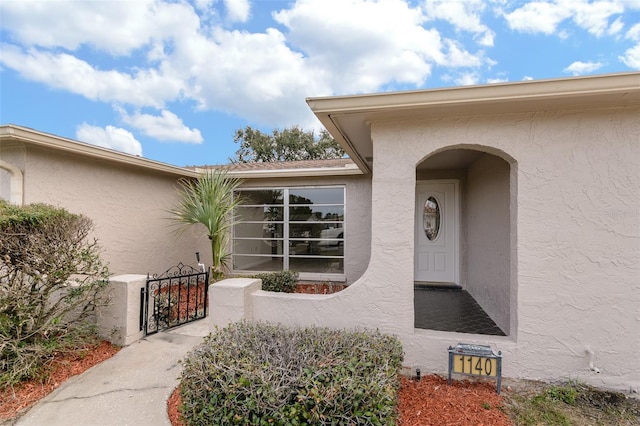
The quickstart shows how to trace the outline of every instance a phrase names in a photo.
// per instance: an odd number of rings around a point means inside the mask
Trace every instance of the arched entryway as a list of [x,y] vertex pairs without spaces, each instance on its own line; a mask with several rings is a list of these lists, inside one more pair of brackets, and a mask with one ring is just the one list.
[[513,265],[515,260],[516,161],[502,152],[491,148],[458,146],[441,150],[427,157],[416,166],[416,204],[414,278],[415,286],[415,328],[479,334],[510,335],[514,329],[516,284]]

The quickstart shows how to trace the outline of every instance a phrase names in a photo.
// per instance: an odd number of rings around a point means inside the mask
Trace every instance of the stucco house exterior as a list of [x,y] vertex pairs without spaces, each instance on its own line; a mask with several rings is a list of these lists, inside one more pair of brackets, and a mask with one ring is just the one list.
[[[503,353],[503,376],[547,380],[571,378],[598,385],[636,392],[640,389],[640,218],[640,73],[624,74],[420,91],[307,99],[309,106],[362,172],[362,185],[371,195],[350,212],[351,199],[358,198],[347,188],[343,223],[345,264],[353,253],[352,240],[362,237],[355,227],[361,217],[370,222],[368,263],[362,275],[348,276],[349,288],[332,295],[284,295],[261,291],[241,280],[219,291],[231,298],[240,287],[247,294],[237,305],[211,312],[223,323],[233,317],[224,309],[245,309],[244,317],[301,326],[319,324],[334,327],[370,327],[397,334],[403,340],[406,366],[443,373],[447,371],[447,349],[459,343],[487,345]],[[416,289],[449,287],[465,290],[496,325],[500,332],[469,333],[418,326],[418,314],[433,297]],[[254,188],[295,187],[300,180],[275,184],[252,182]],[[454,321],[470,314],[463,308],[453,313]]]
[[[331,295],[282,294],[262,291],[251,279],[241,279],[215,284],[220,303],[209,311],[213,324],[223,324],[233,318],[279,322],[293,326],[368,327],[398,335],[404,344],[406,366],[428,372],[447,372],[447,349],[459,343],[488,345],[503,354],[502,376],[546,380],[569,378],[622,390],[640,391],[640,115],[640,73],[623,74],[366,95],[312,98],[306,101],[319,120],[348,153],[350,159],[315,162],[224,166],[232,176],[243,178],[242,199],[231,236],[232,272],[239,276],[270,270],[297,269],[303,279],[344,282],[348,288]],[[5,147],[7,128],[0,128],[1,196],[16,197],[16,170],[23,172],[23,199],[71,203],[76,194],[107,190],[111,178],[96,179],[91,186],[56,195],[59,185],[31,198],[32,184],[47,179],[47,162],[86,158],[74,151],[50,143],[44,146],[21,140]],[[203,170],[175,168],[83,145],[93,153],[84,162],[136,177],[131,185],[121,185],[118,194],[136,191],[135,200],[153,204],[157,220],[136,225],[150,235],[162,228],[156,191],[170,191],[179,176],[195,177]],[[448,305],[449,294],[466,294],[494,328],[476,332],[466,326],[437,327],[421,319],[424,313],[447,324],[470,316],[469,305]],[[104,207],[83,207],[90,218],[101,215]],[[199,245],[181,241],[177,247],[187,254]],[[143,214],[146,208],[129,209],[126,217]],[[32,149],[39,162],[26,162]],[[124,203],[112,203],[110,209],[124,208]],[[64,167],[54,167],[55,173],[63,173]]]
[[0,197],[16,204],[45,203],[65,208],[71,212],[85,215],[93,220],[95,227],[93,235],[101,245],[103,258],[109,265],[111,274],[159,274],[180,262],[195,262],[195,252],[199,250],[204,258],[211,258],[209,240],[201,233],[188,231],[182,235],[176,235],[167,218],[167,211],[177,200],[178,179],[195,178],[199,175],[193,171],[102,148],[15,125],[1,125],[0,130]]

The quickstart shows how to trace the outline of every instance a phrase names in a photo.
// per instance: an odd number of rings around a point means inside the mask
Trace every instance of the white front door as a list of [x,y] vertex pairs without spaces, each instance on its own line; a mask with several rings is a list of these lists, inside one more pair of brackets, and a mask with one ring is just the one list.
[[435,180],[418,182],[416,188],[415,239],[415,270],[414,281],[420,283],[436,283],[459,284],[459,197],[458,180]]

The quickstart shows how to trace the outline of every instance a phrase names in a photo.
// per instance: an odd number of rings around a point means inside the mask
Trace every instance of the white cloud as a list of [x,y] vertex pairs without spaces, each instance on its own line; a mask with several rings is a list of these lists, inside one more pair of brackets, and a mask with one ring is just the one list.
[[638,42],[636,45],[626,50],[623,55],[619,56],[619,60],[629,67],[633,69],[640,70],[640,23],[637,23],[629,29],[625,35],[625,38],[634,41]]
[[[598,37],[608,34],[614,34],[621,31],[623,27],[617,19],[618,15],[625,11],[625,4],[619,0],[555,0],[553,1],[537,1],[529,2],[509,12],[504,12],[504,16],[511,28],[522,32],[552,34],[558,31],[558,27],[564,20],[571,20],[579,27]],[[630,8],[638,8],[638,4],[628,3]],[[610,19],[615,18],[610,24]]]
[[425,27],[426,18],[421,8],[413,7],[401,0],[357,1],[317,1],[307,0],[298,2],[292,7],[274,14],[274,19],[288,29],[287,40],[293,47],[305,53],[308,58],[309,68],[315,70],[324,78],[329,77],[328,84],[337,93],[369,92],[378,90],[380,86],[391,82],[419,86],[428,78],[434,65],[447,66],[468,66],[482,62],[482,57],[469,52],[460,45],[456,45],[456,49],[447,49],[454,44],[452,40],[443,39],[437,29]]
[[511,12],[504,15],[510,28],[521,31],[528,32],[541,32],[545,34],[551,34],[555,32],[558,24],[564,20],[571,16],[569,11],[556,4],[542,1],[537,1],[528,3],[521,7]]
[[[576,6],[573,10],[574,14],[573,18],[576,24],[597,36],[601,36],[606,32],[611,32],[611,28],[609,23],[609,19],[617,14],[624,12],[624,7],[620,2],[615,0],[609,1],[600,0],[592,2],[585,1],[581,2],[576,2]],[[612,28],[621,28],[614,20]]]
[[463,73],[458,77],[454,79],[455,83],[458,85],[463,86],[474,85],[478,84],[480,80],[479,75],[475,72],[466,72],[468,73]]
[[637,70],[640,70],[640,44],[633,47],[626,50],[623,55],[619,57],[622,62],[630,68]]
[[640,41],[640,22],[631,27],[627,32],[624,37],[631,40]]
[[604,65],[600,62],[586,62],[576,61],[564,69],[565,72],[571,73],[575,76],[593,72],[597,70]]
[[[448,40],[445,42],[446,48],[446,59],[444,63],[448,66],[455,67],[480,67],[483,63],[482,53],[476,54],[472,54],[465,50],[463,46],[460,43],[453,40]],[[489,63],[493,61],[485,61]]]
[[457,30],[471,32],[477,34],[477,42],[484,46],[493,46],[495,34],[492,30],[481,22],[481,14],[485,10],[487,3],[483,0],[425,0],[425,10],[429,18],[446,20],[452,24]]
[[111,149],[138,156],[142,156],[142,146],[129,131],[109,125],[104,128],[97,126],[93,126],[86,123],[83,123],[76,128],[76,139],[85,142],[102,147]]
[[25,78],[42,83],[54,88],[68,91],[96,101],[129,103],[138,106],[147,106],[162,107],[166,100],[176,98],[179,94],[183,83],[178,79],[168,78],[155,69],[140,69],[131,74],[113,70],[103,71],[96,68],[87,62],[72,55],[64,53],[55,53],[31,49],[24,51],[19,47],[8,44],[1,44],[0,48],[2,52],[0,63],[17,71]]
[[612,36],[617,35],[624,29],[624,23],[620,17],[619,17],[610,25],[608,31],[607,29],[607,34]]
[[216,2],[218,0],[194,0],[194,7],[199,10],[204,11],[205,11],[211,8],[212,4]]
[[224,0],[227,10],[227,15],[231,21],[238,22],[246,22],[249,17],[250,11],[250,4],[249,0]]
[[60,47],[73,51],[84,45],[90,46],[113,55],[128,55],[133,51],[147,45],[153,40],[167,39],[198,31],[199,19],[192,7],[188,4],[149,0],[136,0],[134,1],[5,1],[2,5],[2,23],[5,31],[11,31],[13,37],[23,44],[52,48]]
[[147,136],[163,141],[171,141],[192,143],[199,144],[203,142],[201,132],[197,129],[191,129],[184,125],[183,121],[175,114],[167,110],[163,110],[160,116],[156,116],[137,112],[132,115],[127,115],[124,110],[120,110],[124,122],[139,130]]

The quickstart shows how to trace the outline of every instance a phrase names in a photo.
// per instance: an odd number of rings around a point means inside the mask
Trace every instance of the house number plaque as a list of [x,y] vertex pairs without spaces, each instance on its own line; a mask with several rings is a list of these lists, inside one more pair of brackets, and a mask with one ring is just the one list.
[[459,343],[455,346],[448,349],[449,355],[448,384],[452,384],[452,374],[460,374],[470,376],[475,376],[493,378],[497,379],[497,393],[500,394],[501,388],[502,355],[500,351],[496,352],[492,350],[490,346],[466,344]]

